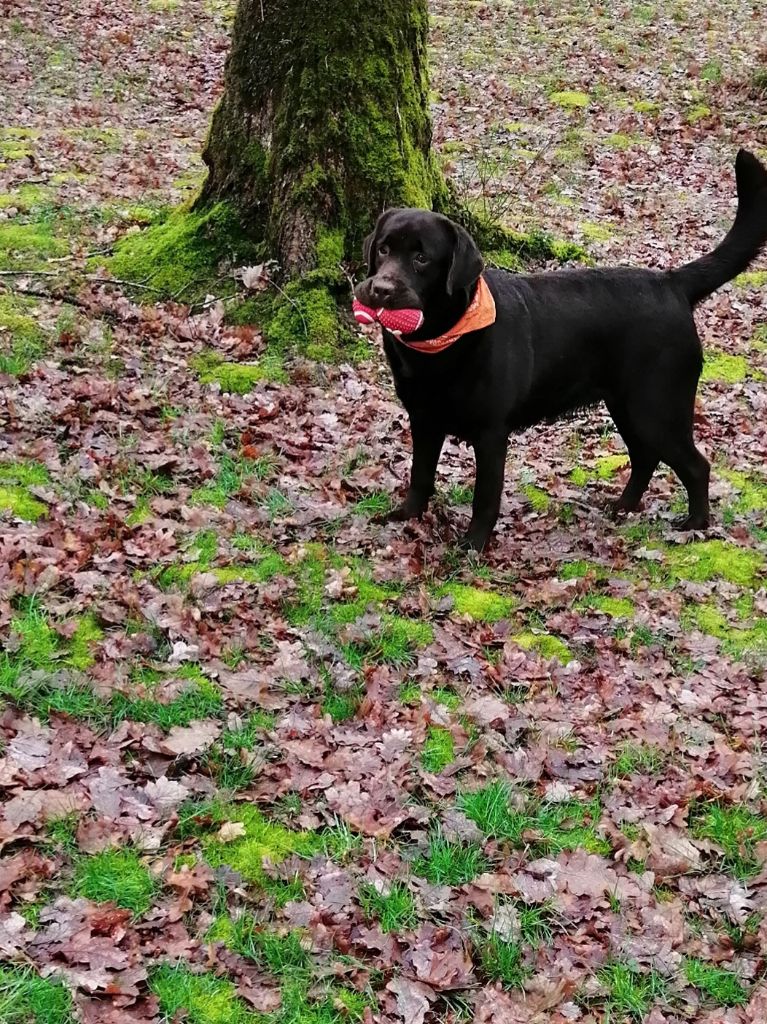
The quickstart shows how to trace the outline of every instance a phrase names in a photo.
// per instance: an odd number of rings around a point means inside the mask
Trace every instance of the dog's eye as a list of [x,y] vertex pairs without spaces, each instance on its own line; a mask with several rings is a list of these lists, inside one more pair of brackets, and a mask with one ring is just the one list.
[[380,256],[384,256],[388,255],[389,251],[389,247],[386,245],[380,245],[378,248],[378,253]]
[[424,265],[428,263],[428,259],[423,252],[419,252],[415,254],[414,261],[420,265]]

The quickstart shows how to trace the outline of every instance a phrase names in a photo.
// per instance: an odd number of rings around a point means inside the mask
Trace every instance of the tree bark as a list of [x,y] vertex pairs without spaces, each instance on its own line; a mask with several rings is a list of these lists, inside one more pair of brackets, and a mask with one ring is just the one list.
[[222,200],[235,206],[249,236],[263,242],[265,253],[276,258],[287,273],[294,274],[337,262],[344,256],[358,255],[362,239],[383,206],[400,205],[433,207],[444,199],[445,187],[431,150],[431,125],[428,105],[427,0],[240,0],[234,21],[232,47],[226,66],[224,95],[215,112],[203,155],[209,173],[196,206],[205,207]]

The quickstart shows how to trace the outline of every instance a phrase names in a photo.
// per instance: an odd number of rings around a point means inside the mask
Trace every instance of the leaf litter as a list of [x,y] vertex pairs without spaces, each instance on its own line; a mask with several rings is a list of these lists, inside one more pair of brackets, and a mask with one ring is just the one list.
[[[738,281],[707,302],[697,316],[709,364],[699,401],[697,435],[714,464],[715,530],[680,547],[669,528],[679,487],[670,474],[656,476],[640,516],[611,525],[599,505],[621,488],[623,446],[600,412],[515,437],[496,544],[480,563],[456,561],[451,547],[466,507],[471,454],[449,443],[440,469],[438,502],[422,524],[382,527],[369,513],[402,485],[410,462],[407,425],[370,336],[370,359],[226,391],[215,366],[262,356],[258,332],[226,324],[223,307],[143,306],[103,285],[91,285],[78,310],[50,300],[24,309],[47,340],[24,369],[1,375],[0,502],[17,501],[0,519],[1,748],[0,1008],[10,1020],[110,1022],[450,1022],[763,1021],[765,1012],[767,805],[763,743],[766,713],[765,310],[761,291]],[[708,249],[732,217],[734,145],[759,146],[767,109],[749,84],[759,45],[751,5],[546,5],[511,18],[505,2],[431,4],[435,143],[458,186],[520,231],[538,227],[587,246],[597,261],[668,266]],[[69,11],[12,0],[3,55],[8,114],[2,133],[2,223],[34,222],[50,256],[65,246],[76,265],[192,193],[201,177],[200,147],[220,86],[233,6],[225,2],[83,4]],[[245,288],[264,288],[264,266],[241,268]],[[51,227],[35,185],[58,213]],[[497,795],[474,815],[478,792]]]

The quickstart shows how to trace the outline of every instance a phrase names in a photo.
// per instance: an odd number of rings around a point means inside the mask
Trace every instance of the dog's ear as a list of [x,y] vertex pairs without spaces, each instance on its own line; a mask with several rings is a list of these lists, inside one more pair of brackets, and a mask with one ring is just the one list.
[[455,239],[451,262],[446,283],[446,290],[448,295],[452,295],[456,290],[469,290],[482,273],[484,262],[477,246],[470,234],[461,226],[451,222],[451,226],[455,235]]
[[363,258],[367,265],[367,276],[372,276],[376,270],[376,257],[378,246],[377,241],[380,233],[386,221],[391,213],[395,212],[392,208],[380,214],[377,221],[374,229],[370,234],[366,236],[363,242]]
[[372,276],[375,271],[375,253],[377,248],[374,244],[376,239],[377,229],[374,229],[371,233],[366,236],[363,242],[363,258],[367,266],[367,276]]

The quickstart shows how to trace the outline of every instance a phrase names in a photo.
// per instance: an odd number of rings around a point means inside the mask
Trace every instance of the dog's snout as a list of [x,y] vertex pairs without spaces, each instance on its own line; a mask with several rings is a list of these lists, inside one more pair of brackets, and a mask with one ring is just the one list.
[[394,282],[388,279],[382,279],[378,278],[372,280],[370,284],[370,293],[372,298],[377,302],[384,302],[392,298],[396,290],[396,286]]

